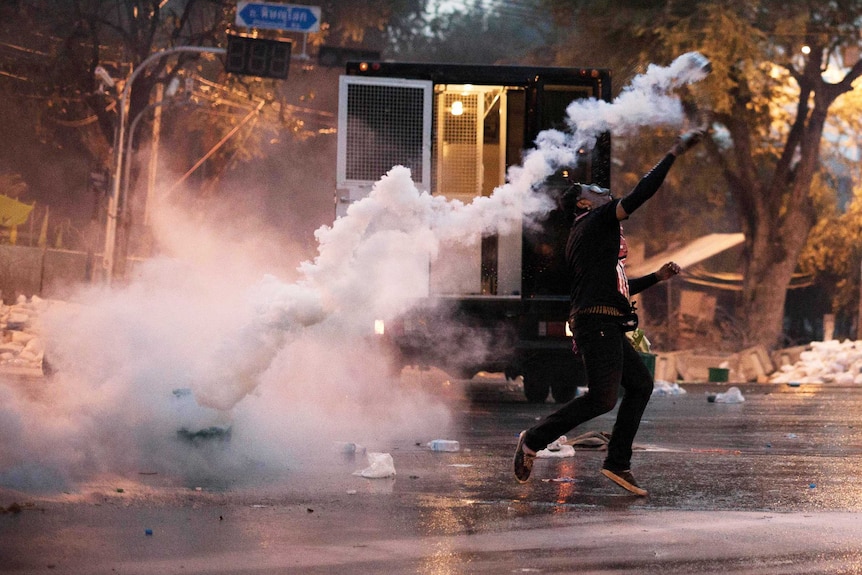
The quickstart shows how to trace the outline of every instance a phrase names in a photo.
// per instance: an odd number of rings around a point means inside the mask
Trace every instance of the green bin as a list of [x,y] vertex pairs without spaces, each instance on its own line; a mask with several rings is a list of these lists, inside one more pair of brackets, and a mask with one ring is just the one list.
[[710,367],[708,370],[708,381],[717,383],[722,382],[728,382],[729,376],[729,369],[725,368]]
[[650,353],[644,352],[638,352],[647,368],[654,379],[655,375],[656,361],[657,354]]

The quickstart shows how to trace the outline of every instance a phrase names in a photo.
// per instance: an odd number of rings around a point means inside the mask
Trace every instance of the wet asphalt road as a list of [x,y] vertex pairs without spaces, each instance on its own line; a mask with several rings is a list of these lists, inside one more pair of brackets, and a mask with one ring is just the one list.
[[[20,512],[0,514],[0,573],[129,574],[413,573],[432,574],[503,573],[862,573],[862,387],[740,385],[746,402],[737,404],[708,403],[707,393],[727,390],[727,385],[681,384],[688,394],[652,398],[636,442],[634,470],[649,497],[630,496],[598,473],[604,453],[584,448],[568,459],[538,459],[530,483],[518,484],[511,475],[511,458],[517,433],[555,406],[528,404],[512,386],[500,381],[460,382],[446,392],[457,421],[452,437],[462,444],[458,453],[436,453],[411,438],[390,447],[397,473],[395,479],[365,479],[352,474],[366,462],[336,453],[326,473],[299,470],[252,485],[186,485],[176,478],[144,475],[89,484],[86,495],[50,497],[0,492],[0,506],[20,505]],[[575,432],[610,431],[613,414],[601,417]]]

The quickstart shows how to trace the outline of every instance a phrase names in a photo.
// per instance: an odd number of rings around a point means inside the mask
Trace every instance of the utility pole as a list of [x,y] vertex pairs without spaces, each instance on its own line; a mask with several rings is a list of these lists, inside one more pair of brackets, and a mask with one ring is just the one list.
[[[124,175],[124,162],[128,163],[130,152],[125,154],[124,145],[126,130],[128,100],[133,84],[139,73],[155,62],[167,56],[178,53],[209,53],[227,55],[225,66],[227,72],[268,78],[285,79],[289,71],[292,42],[283,40],[275,40],[235,35],[228,35],[228,48],[181,46],[163,50],[150,55],[130,74],[124,85],[119,104],[119,115],[113,151],[114,155],[113,178],[107,216],[103,260],[104,282],[111,285],[115,266],[115,255],[117,244],[117,221],[120,216],[120,207],[126,199],[123,192],[128,186],[128,175]],[[298,12],[303,14],[310,9],[302,7]],[[277,11],[282,9],[282,5],[275,5]],[[262,101],[256,112],[264,105]],[[243,124],[251,118],[251,113]],[[124,178],[126,186],[122,185]]]
[[121,196],[124,163],[127,159],[124,153],[124,145],[126,127],[128,100],[134,82],[140,73],[153,63],[167,56],[178,53],[205,53],[226,54],[225,48],[181,46],[154,53],[144,60],[128,77],[123,88],[119,104],[119,115],[113,152],[114,156],[113,175],[111,193],[109,198],[105,237],[105,247],[103,257],[104,282],[111,285],[115,263],[115,255],[117,239],[117,223],[121,201]]

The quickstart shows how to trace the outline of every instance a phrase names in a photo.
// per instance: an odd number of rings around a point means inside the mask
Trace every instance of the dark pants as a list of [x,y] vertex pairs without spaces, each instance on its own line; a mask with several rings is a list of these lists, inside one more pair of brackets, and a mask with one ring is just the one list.
[[653,391],[653,378],[637,351],[632,347],[621,327],[612,321],[598,321],[577,330],[576,340],[578,349],[583,356],[586,368],[588,392],[575,398],[528,430],[525,437],[525,444],[531,449],[538,451],[579,425],[612,410],[617,402],[618,390],[621,386],[624,391],[612,433],[604,466],[613,471],[630,470],[633,443],[643,414]]

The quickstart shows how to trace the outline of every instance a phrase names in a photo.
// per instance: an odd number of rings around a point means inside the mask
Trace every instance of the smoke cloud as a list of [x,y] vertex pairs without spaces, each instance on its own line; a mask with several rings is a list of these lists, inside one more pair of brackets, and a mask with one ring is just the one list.
[[411,307],[417,295],[427,291],[427,267],[445,242],[473,243],[489,232],[510,233],[522,225],[523,218],[538,218],[554,207],[534,189],[605,129],[619,133],[644,124],[680,125],[684,116],[673,86],[702,78],[685,54],[667,68],[652,66],[613,102],[579,101],[568,106],[570,132],[543,132],[520,166],[510,168],[507,183],[468,204],[419,191],[406,168],[395,166],[374,186],[370,196],[349,206],[346,216],[316,231],[317,256],[296,266],[281,265],[289,251],[277,236],[261,237],[253,233],[253,221],[239,232],[222,222],[211,227],[173,209],[154,210],[155,226],[164,253],[171,254],[139,264],[129,285],[80,290],[68,303],[53,302],[40,313],[41,329],[55,375],[45,383],[0,382],[0,486],[24,490],[65,489],[103,474],[161,472],[190,477],[237,478],[258,472],[280,472],[331,457],[332,442],[349,440],[383,452],[399,441],[423,441],[446,436],[452,422],[448,406],[432,393],[402,384],[371,336],[375,319],[391,320]]

